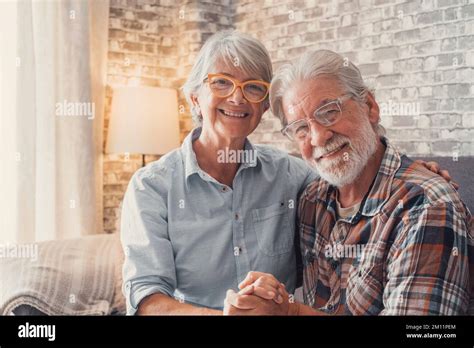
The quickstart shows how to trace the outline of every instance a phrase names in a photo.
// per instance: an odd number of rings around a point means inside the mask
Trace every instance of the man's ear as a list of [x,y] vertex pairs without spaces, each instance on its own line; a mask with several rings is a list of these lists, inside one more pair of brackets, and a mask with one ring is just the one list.
[[368,112],[369,120],[372,125],[377,124],[380,122],[380,110],[378,104],[375,99],[374,95],[369,91],[367,94],[366,103],[368,107]]
[[265,100],[263,103],[263,110],[262,114],[266,112],[270,107],[270,104],[268,100]]

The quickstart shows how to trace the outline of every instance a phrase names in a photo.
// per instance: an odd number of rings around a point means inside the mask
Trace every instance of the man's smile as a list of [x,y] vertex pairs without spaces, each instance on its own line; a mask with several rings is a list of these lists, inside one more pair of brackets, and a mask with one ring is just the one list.
[[344,143],[336,148],[316,158],[317,160],[326,159],[331,157],[335,155],[340,152],[340,151],[345,149],[349,144],[348,143]]

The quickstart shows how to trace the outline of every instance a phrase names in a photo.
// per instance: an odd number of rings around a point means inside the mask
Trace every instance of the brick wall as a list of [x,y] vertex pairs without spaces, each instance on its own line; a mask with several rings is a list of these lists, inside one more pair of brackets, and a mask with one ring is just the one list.
[[[437,155],[451,156],[456,152],[459,156],[474,155],[474,86],[474,2],[470,0],[387,1],[381,0],[337,1],[312,0],[302,1],[273,1],[257,2],[242,0],[236,8],[235,25],[237,29],[250,33],[264,42],[271,55],[276,67],[310,48],[327,48],[342,54],[359,66],[370,87],[374,89],[377,100],[385,108],[381,123],[388,129],[388,136],[403,150],[409,154],[422,156]],[[264,120],[253,136],[255,141],[268,142],[285,149],[292,148],[278,133],[279,123],[269,115],[265,115]]]
[[[363,0],[348,1],[334,0],[297,0],[293,1],[273,0],[110,0],[108,82],[104,135],[106,139],[113,85],[142,85],[178,88],[182,85],[203,42],[214,32],[231,27],[251,34],[262,41],[270,52],[275,68],[309,48],[328,48],[340,53],[358,65],[385,112],[381,120],[388,130],[388,136],[403,150],[412,155],[474,155],[474,0],[417,0],[409,1]],[[118,228],[120,203],[131,175],[141,166],[141,157],[136,155],[125,156],[114,154],[104,156],[104,227],[107,233],[115,232]],[[255,142],[271,144],[287,151],[295,151],[294,147],[279,133],[280,123],[267,113],[251,138]],[[181,139],[193,128],[188,107],[181,93],[178,102],[186,108],[180,116]]]
[[[110,115],[110,109],[114,86],[125,85],[139,85],[168,87],[178,89],[182,86],[198,52],[204,41],[214,32],[231,27],[232,21],[232,13],[229,1],[155,0],[110,0],[108,75],[106,99],[104,138],[104,150]],[[141,155],[105,154],[104,159],[104,228],[106,233],[113,233],[119,229],[120,205],[129,181],[134,172],[140,168],[142,160]],[[181,92],[179,92],[179,104],[184,106],[184,112],[180,114],[180,122],[181,140],[193,128],[188,106]],[[147,162],[158,159],[154,156],[147,156]]]
[[[411,155],[427,156],[432,155],[452,156],[456,154],[460,156],[474,155],[474,0],[419,0],[413,1],[369,0],[343,1],[339,0],[261,1],[239,0],[235,10],[234,24],[237,29],[249,33],[264,42],[276,67],[308,49],[324,48],[333,50],[345,56],[359,67],[370,87],[374,89],[376,98],[383,108],[382,123],[388,130],[387,134],[402,150]],[[291,145],[279,134],[280,123],[269,115],[265,115],[261,124],[252,137],[254,141],[270,143],[283,149],[292,149]]]

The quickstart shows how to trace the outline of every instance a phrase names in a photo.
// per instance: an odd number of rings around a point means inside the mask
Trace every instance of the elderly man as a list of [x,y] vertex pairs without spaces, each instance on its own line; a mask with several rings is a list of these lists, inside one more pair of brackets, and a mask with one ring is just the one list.
[[[224,314],[330,315],[335,314],[360,315],[421,315],[440,314],[445,315],[466,314],[469,306],[469,288],[474,281],[472,277],[473,226],[470,213],[453,187],[441,178],[399,152],[384,136],[384,131],[380,124],[379,107],[373,95],[366,86],[357,67],[332,51],[320,50],[307,53],[292,64],[283,67],[273,80],[271,90],[272,111],[284,124],[283,133],[297,143],[304,159],[319,172],[320,178],[309,185],[300,199],[298,211],[298,227],[302,259],[304,304],[295,302],[276,278],[269,274],[251,272],[239,286],[240,292],[228,291],[224,306]],[[255,295],[256,288],[277,294],[273,300],[266,300]]]

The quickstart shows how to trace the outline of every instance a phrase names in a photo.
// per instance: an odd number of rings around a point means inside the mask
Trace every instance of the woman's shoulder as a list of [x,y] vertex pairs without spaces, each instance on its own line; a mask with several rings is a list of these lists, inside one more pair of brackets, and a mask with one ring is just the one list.
[[298,165],[304,164],[304,162],[299,155],[294,153],[290,153],[284,150],[278,148],[274,146],[263,144],[256,144],[254,146],[257,151],[260,159],[268,161],[279,161],[292,164],[300,164]]
[[178,148],[168,153],[157,160],[150,162],[143,167],[137,170],[132,177],[132,181],[133,180],[140,182],[148,181],[149,183],[156,182],[163,183],[171,180],[173,176],[179,168],[179,164],[181,161],[181,154]]
[[306,162],[297,154],[292,154],[285,151],[272,146],[259,144],[254,146],[257,151],[258,155],[257,156],[264,167],[269,167],[274,170],[287,171],[291,174],[301,174],[305,176],[312,172],[312,171]]
[[281,159],[288,159],[289,155],[288,152],[285,151],[274,146],[269,145],[265,144],[254,144],[253,146],[259,155],[266,157],[264,158]]

